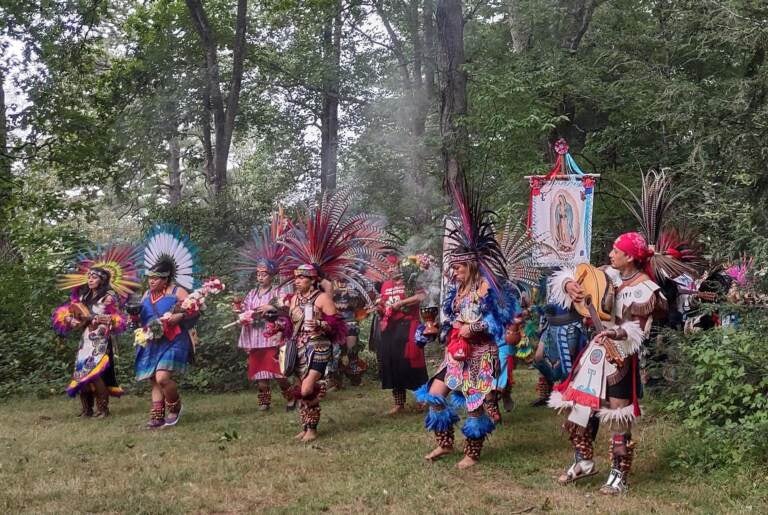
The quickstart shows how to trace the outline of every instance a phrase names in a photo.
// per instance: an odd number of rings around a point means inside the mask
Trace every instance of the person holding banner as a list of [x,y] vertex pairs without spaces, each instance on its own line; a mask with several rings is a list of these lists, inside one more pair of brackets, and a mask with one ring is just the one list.
[[[611,468],[606,484],[599,490],[604,494],[613,495],[627,492],[628,486],[627,479],[631,469],[635,447],[631,433],[633,423],[640,414],[639,399],[641,392],[638,358],[655,314],[664,313],[667,303],[658,286],[644,271],[648,260],[654,253],[640,233],[631,232],[620,235],[615,241],[610,256],[611,266],[600,270],[587,266],[595,275],[604,273],[609,282],[608,295],[601,299],[586,283],[578,279],[574,270],[563,270],[554,274],[550,280],[551,296],[564,308],[594,304],[591,310],[597,333],[577,360],[568,378],[556,387],[549,401],[550,407],[569,410],[569,416],[564,425],[574,449],[574,462],[558,480],[563,485],[597,473],[593,457],[594,442],[600,422],[607,423],[611,430]],[[611,319],[603,326],[594,306],[610,311]]]

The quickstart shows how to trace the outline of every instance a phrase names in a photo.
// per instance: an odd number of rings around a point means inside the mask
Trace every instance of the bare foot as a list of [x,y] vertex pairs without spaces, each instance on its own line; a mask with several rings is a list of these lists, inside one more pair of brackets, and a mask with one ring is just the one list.
[[453,452],[453,447],[447,448],[437,446],[432,452],[425,456],[425,460],[431,461],[435,461],[446,455],[447,455]]
[[302,438],[301,439],[302,442],[309,442],[314,440],[317,439],[317,434],[316,430],[310,429],[308,429],[304,434]]
[[270,406],[265,404],[262,404],[258,406],[258,410],[261,411],[266,411],[270,409]]
[[463,470],[471,467],[477,464],[479,460],[476,460],[468,456],[464,456],[464,457],[461,461],[457,463],[456,467]]
[[306,433],[306,431],[302,431],[293,437],[297,440],[302,440],[304,437]]
[[390,416],[395,415],[404,411],[404,406],[399,405],[394,405],[385,415]]

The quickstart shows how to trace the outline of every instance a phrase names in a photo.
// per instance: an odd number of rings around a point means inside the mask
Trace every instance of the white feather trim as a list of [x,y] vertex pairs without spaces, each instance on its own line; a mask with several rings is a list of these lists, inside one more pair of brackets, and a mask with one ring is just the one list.
[[561,411],[567,409],[571,409],[574,405],[573,401],[567,401],[563,399],[562,393],[557,391],[553,391],[550,396],[548,400],[548,407]]
[[627,339],[615,342],[622,346],[624,352],[624,356],[627,357],[637,353],[642,349],[645,334],[638,321],[625,321],[620,326],[627,334]]
[[609,427],[617,425],[632,425],[637,417],[634,415],[634,406],[630,404],[631,405],[621,408],[612,409],[606,408],[602,408],[598,410],[597,415],[601,423],[608,424]]
[[560,305],[565,309],[570,309],[573,301],[565,291],[564,287],[566,282],[575,279],[575,268],[565,267],[551,274],[548,282],[549,302]]
[[614,287],[620,287],[622,283],[621,274],[619,270],[610,266],[604,267],[604,272],[611,282]]

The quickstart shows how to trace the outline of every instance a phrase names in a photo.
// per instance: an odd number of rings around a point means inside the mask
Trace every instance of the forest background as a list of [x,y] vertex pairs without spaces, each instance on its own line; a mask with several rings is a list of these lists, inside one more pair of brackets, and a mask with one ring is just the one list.
[[[584,171],[602,175],[596,191],[593,261],[602,261],[615,234],[636,226],[621,200],[627,195],[618,183],[637,187],[641,171],[665,167],[684,192],[675,205],[676,220],[695,231],[709,256],[716,262],[750,254],[760,265],[768,256],[768,176],[763,169],[768,151],[768,6],[757,0],[341,0],[187,1],[0,0],[0,365],[0,396],[15,394],[60,395],[71,369],[73,342],[56,338],[50,328],[50,311],[66,297],[53,283],[78,251],[110,241],[138,242],[151,224],[169,221],[182,227],[199,247],[205,275],[219,275],[235,290],[245,291],[245,281],[231,273],[237,250],[280,204],[292,214],[319,194],[343,186],[356,190],[357,207],[386,216],[391,229],[418,250],[438,251],[442,218],[450,209],[440,187],[445,179],[465,173],[482,186],[488,207],[523,218],[529,193],[523,176],[547,171],[553,160],[551,142],[564,136]],[[675,380],[659,393],[665,415],[681,420],[687,434],[678,440],[670,459],[679,467],[700,472],[764,462],[768,424],[765,315],[752,309],[737,333],[720,330],[693,337],[669,335],[669,359],[676,364]],[[241,356],[234,347],[235,333],[217,329],[232,315],[216,308],[204,320],[197,367],[183,387],[216,392],[245,387]],[[121,342],[123,383],[130,387],[130,342]]]

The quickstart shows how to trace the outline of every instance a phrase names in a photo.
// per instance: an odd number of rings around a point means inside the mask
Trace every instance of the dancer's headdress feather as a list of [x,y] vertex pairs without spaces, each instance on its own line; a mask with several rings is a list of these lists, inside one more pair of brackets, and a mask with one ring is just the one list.
[[315,276],[331,280],[342,280],[367,297],[371,289],[370,279],[382,280],[386,277],[387,264],[384,251],[389,247],[384,235],[382,221],[373,215],[365,214],[349,215],[350,203],[352,194],[350,189],[340,189],[329,195],[324,195],[319,204],[309,209],[304,217],[280,240],[280,244],[286,248],[285,266],[293,270],[295,275]]
[[113,245],[79,253],[75,266],[76,271],[60,275],[57,280],[57,286],[61,289],[73,289],[87,284],[89,272],[94,269],[98,271],[102,270],[108,272],[109,277],[103,277],[103,279],[109,280],[113,291],[122,298],[126,298],[140,286],[138,265],[140,256],[137,248],[130,245]]
[[452,246],[448,255],[449,263],[468,261],[475,261],[482,275],[493,289],[498,292],[500,288],[500,281],[508,279],[505,257],[497,240],[493,221],[496,216],[495,212],[483,208],[479,192],[471,187],[466,178],[462,176],[457,180],[447,182],[447,188],[457,212],[456,226],[448,230],[446,236]]
[[179,228],[168,224],[162,224],[152,228],[146,237],[143,250],[143,261],[147,276],[167,278],[186,289],[193,290],[197,284],[195,276],[199,271],[198,262],[198,252],[187,236],[183,234]]

